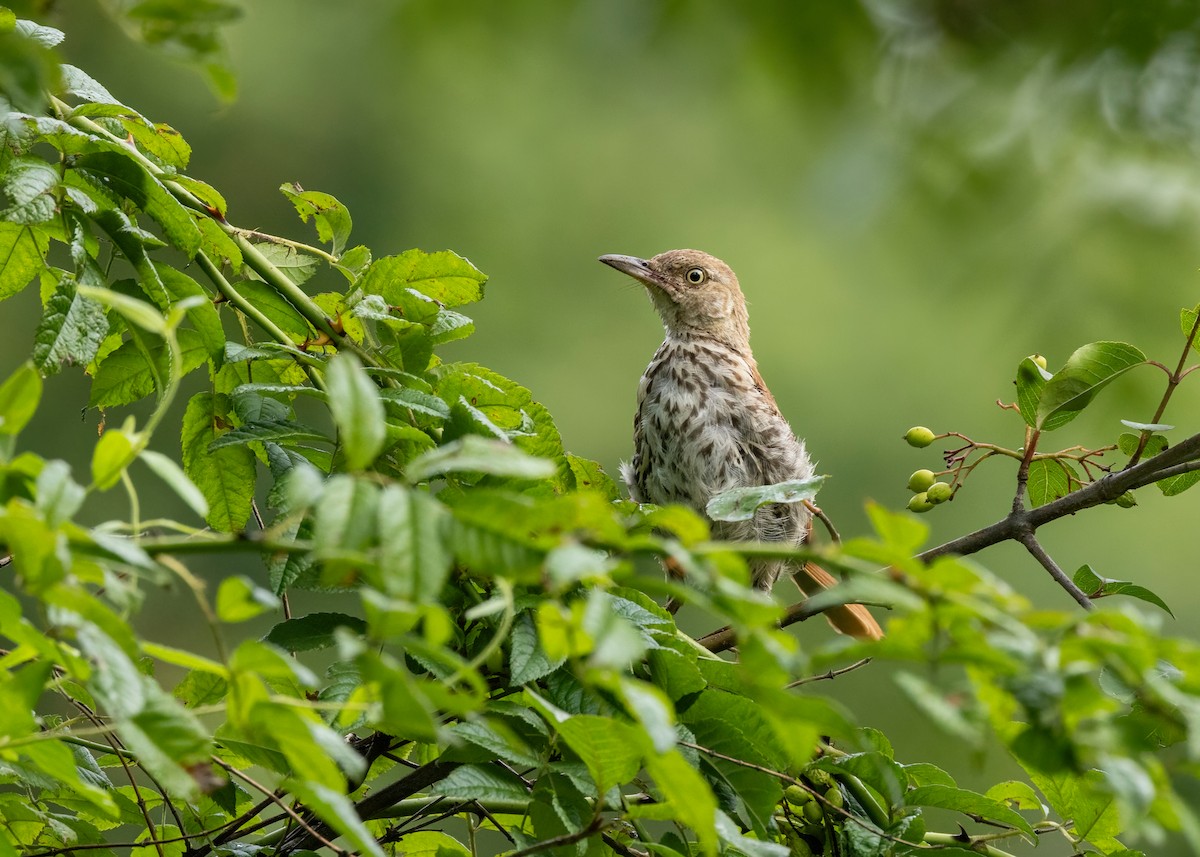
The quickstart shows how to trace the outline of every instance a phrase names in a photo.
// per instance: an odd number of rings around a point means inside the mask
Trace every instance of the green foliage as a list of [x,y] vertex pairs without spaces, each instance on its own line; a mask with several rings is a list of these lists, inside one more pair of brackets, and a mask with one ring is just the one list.
[[[62,35],[2,14],[5,120],[0,179],[0,299],[40,282],[44,314],[31,359],[0,383],[0,854],[53,854],[94,846],[102,853],[912,854],[930,847],[1004,855],[997,844],[1056,830],[1078,853],[1132,854],[1121,841],[1198,827],[1183,795],[1200,763],[1200,645],[1160,634],[1150,620],[1117,606],[1078,613],[1039,609],[976,565],[949,555],[918,556],[928,529],[912,518],[871,505],[872,534],[830,547],[819,558],[846,581],[800,605],[783,605],[744,584],[746,559],[764,556],[806,561],[815,555],[792,546],[708,542],[707,526],[694,512],[621,501],[613,480],[595,463],[566,451],[550,413],[521,385],[473,362],[442,362],[441,345],[469,336],[474,323],[456,310],[483,298],[486,275],[453,252],[348,250],[351,214],[331,194],[281,187],[327,249],[230,224],[223,197],[185,175],[191,149],[176,131],[143,117],[49,52]],[[1138,348],[1114,341],[1084,345],[1053,375],[1029,357],[1017,367],[1018,449],[916,427],[905,438],[914,448],[961,437],[967,445],[946,455],[952,484],[925,470],[918,486],[948,500],[983,457],[1018,460],[1015,516],[1074,498],[1086,508],[1155,481],[1167,496],[1198,479],[1196,437],[1169,446],[1159,419],[1183,373],[1182,363],[1153,420],[1104,448],[1038,452],[1039,437],[1074,420],[1110,382],[1147,359]],[[879,732],[815,691],[810,682],[862,667],[904,664],[895,681],[933,725],[975,749],[994,739],[1024,768],[1028,781],[998,782],[984,794],[960,787],[952,774],[920,761],[905,764]],[[93,450],[88,485],[63,462],[17,446],[38,407],[45,379],[73,363],[92,376],[91,407],[109,410],[152,399],[150,417],[107,428]],[[234,13],[222,2],[142,2],[123,7],[123,21],[149,41],[182,47],[229,93],[216,27]],[[192,651],[144,637],[132,620],[149,586],[173,586],[210,626],[213,646]],[[894,609],[885,638],[800,645],[784,628],[819,611],[862,600]],[[708,516],[743,520],[765,506],[814,497],[821,480],[765,486],[713,497]],[[140,519],[141,460],[195,515],[185,522]],[[192,557],[247,553],[264,557],[261,575],[224,573],[211,594],[187,566]],[[180,462],[148,448],[188,374],[202,387],[188,402],[180,426]],[[1157,594],[1082,567],[1071,584],[1087,599],[1124,595],[1170,610]],[[649,594],[674,596],[714,627],[726,627],[697,640]],[[93,525],[92,495],[122,486],[131,518]],[[1098,476],[1096,459],[1119,448],[1145,482]],[[340,593],[338,608],[292,613],[290,593]],[[439,817],[465,818],[466,841],[421,829]],[[669,561],[686,579],[667,583],[645,558]],[[1195,310],[1184,310],[1185,353],[1196,343]],[[300,286],[332,279],[341,288],[313,294]],[[972,829],[939,833],[944,813]]]

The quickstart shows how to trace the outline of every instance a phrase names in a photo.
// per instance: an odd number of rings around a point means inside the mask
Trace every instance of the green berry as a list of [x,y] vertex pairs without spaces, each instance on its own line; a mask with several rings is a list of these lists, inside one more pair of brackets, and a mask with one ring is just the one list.
[[936,505],[944,502],[950,499],[953,493],[951,486],[944,482],[935,482],[926,489],[926,495],[928,502]]
[[809,792],[798,785],[792,784],[785,789],[784,796],[788,803],[798,807],[804,805],[812,800],[812,796]]
[[917,513],[923,513],[930,510],[935,506],[929,501],[926,492],[921,492],[914,495],[909,501],[907,505],[907,510]]
[[827,789],[824,796],[829,805],[838,808],[844,807],[844,797],[839,787],[835,785]]
[[803,805],[802,814],[806,821],[813,824],[817,824],[822,820],[824,813],[822,806],[817,801],[812,801]]
[[789,843],[791,851],[791,857],[813,857],[814,853],[811,847],[805,839],[798,837],[789,839]]
[[904,436],[904,440],[911,446],[918,448],[923,448],[928,446],[933,443],[936,438],[935,434],[929,429],[923,426],[916,426],[909,429]]
[[936,477],[932,470],[922,469],[914,472],[910,477],[907,484],[907,489],[915,493],[925,491],[934,484]]

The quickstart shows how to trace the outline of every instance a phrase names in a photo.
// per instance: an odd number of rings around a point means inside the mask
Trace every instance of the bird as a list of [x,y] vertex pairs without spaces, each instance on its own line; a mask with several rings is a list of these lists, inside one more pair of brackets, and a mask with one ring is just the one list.
[[[708,501],[724,491],[812,478],[815,469],[804,442],[796,436],[761,376],[751,349],[747,304],[733,269],[720,259],[695,249],[665,251],[649,259],[617,254],[599,256],[599,261],[639,281],[647,292],[665,328],[665,337],[640,379],[634,423],[634,455],[620,470],[632,500],[639,503],[685,505],[705,517]],[[812,532],[812,513],[804,503],[778,503],[761,506],[750,520],[732,522],[708,519],[714,538],[736,541],[765,541],[801,545]],[[749,561],[753,586],[770,591],[780,576],[789,572],[807,598],[838,583],[836,579],[816,564],[761,558]],[[880,639],[884,634],[867,607],[849,603],[824,612],[836,631],[863,639]]]

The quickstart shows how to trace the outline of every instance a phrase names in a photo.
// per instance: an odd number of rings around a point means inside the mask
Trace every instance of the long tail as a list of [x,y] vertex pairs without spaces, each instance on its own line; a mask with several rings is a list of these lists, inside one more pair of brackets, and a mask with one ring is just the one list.
[[[861,639],[878,640],[884,637],[883,631],[868,609],[860,604],[846,604],[831,608],[824,612],[824,616],[837,632]],[[808,597],[835,586],[839,581],[819,566],[809,562],[794,571],[792,578],[800,590]]]

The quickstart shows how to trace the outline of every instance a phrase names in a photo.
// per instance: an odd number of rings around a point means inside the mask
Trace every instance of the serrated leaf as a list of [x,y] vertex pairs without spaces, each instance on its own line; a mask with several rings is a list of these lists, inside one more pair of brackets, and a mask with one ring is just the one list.
[[22,365],[0,385],[0,435],[16,435],[26,426],[35,413],[41,398],[43,383],[41,377],[31,361]]
[[[291,246],[270,242],[260,242],[253,245],[274,267],[278,269],[295,284],[301,285],[313,276],[320,267],[320,261],[317,257],[302,253]],[[248,271],[250,275],[256,279],[262,279],[256,272]]]
[[452,739],[468,742],[489,752],[495,757],[525,768],[535,768],[540,766],[542,760],[517,736],[505,727],[479,720],[460,722],[446,729],[444,734]]
[[158,222],[170,243],[191,257],[199,249],[201,237],[199,228],[188,212],[155,177],[128,155],[113,151],[96,151],[81,155],[76,162],[75,169],[87,175],[105,189],[129,200],[137,207]]
[[256,280],[245,280],[234,284],[233,288],[252,304],[266,317],[297,343],[303,342],[315,333],[305,318],[291,303],[272,286],[264,282]]
[[0,219],[0,300],[11,297],[26,287],[44,265],[43,260],[50,247],[50,238],[42,230],[24,223],[11,223]]
[[504,477],[526,479],[538,479],[547,478],[556,474],[557,468],[554,462],[527,454],[512,444],[471,435],[467,435],[422,454],[409,462],[406,474],[409,480],[414,483],[425,481],[435,476],[459,472],[475,472]]
[[599,793],[603,794],[611,788],[628,782],[637,774],[645,750],[649,743],[631,725],[605,717],[581,714],[551,725],[587,767]]
[[189,401],[183,420],[181,439],[184,472],[204,495],[209,508],[208,523],[220,532],[232,532],[243,528],[250,515],[255,483],[256,471],[254,455],[244,446],[233,446],[212,450],[210,445],[223,433],[226,413],[218,411],[218,398],[211,393],[199,393]]
[[371,464],[383,449],[387,434],[384,406],[379,395],[379,389],[363,369],[356,357],[346,353],[339,353],[330,360],[327,370],[327,386],[331,414],[338,428],[339,438],[348,469],[361,470]]
[[437,500],[422,491],[412,491],[399,486],[389,486],[380,493],[378,505],[378,522],[379,541],[378,566],[381,577],[380,586],[389,595],[419,603],[436,602],[449,574],[452,557],[444,535],[447,516],[445,510]]
[[463,765],[454,769],[448,776],[432,787],[432,791],[450,798],[472,800],[524,800],[528,798],[529,792],[522,781],[514,774],[496,767],[476,765]]
[[475,328],[473,320],[464,315],[450,310],[444,309],[439,311],[430,328],[430,337],[433,343],[437,345],[466,338],[474,332]]
[[767,485],[733,489],[715,495],[707,502],[705,511],[710,519],[720,521],[744,521],[752,519],[759,508],[765,505],[778,503],[793,504],[813,499],[825,480],[826,476],[818,476],[803,480],[793,480]]
[[290,619],[275,625],[263,639],[290,652],[310,651],[328,648],[336,642],[335,631],[340,628],[345,628],[357,634],[364,634],[367,627],[365,622],[360,618],[336,612],[320,612]]
[[137,325],[148,332],[164,336],[166,330],[166,319],[158,309],[149,303],[105,287],[96,287],[80,285],[77,289],[78,293],[118,312],[124,319]]
[[1000,802],[971,791],[942,785],[924,785],[911,790],[905,794],[905,803],[910,806],[933,807],[961,812],[971,816],[977,816],[1016,829],[1027,835],[1031,841],[1036,839],[1033,829],[1021,815]]
[[[155,391],[155,374],[135,340],[129,340],[104,358],[97,369],[93,380],[89,403],[90,407],[108,408],[131,403],[146,397]],[[206,362],[207,349],[199,334],[195,330],[185,329],[177,332],[183,375],[187,374]],[[159,378],[167,379],[169,354],[166,342],[160,342],[148,351],[155,362]]]
[[3,188],[11,203],[8,208],[0,211],[0,219],[15,223],[28,224],[42,223],[53,218],[57,210],[57,201],[53,192],[59,186],[59,172],[55,167],[39,157],[14,157],[8,162]]
[[1191,337],[1191,344],[1194,349],[1200,350],[1200,335],[1194,335],[1200,318],[1200,304],[1196,307],[1191,309],[1186,308],[1181,309],[1180,324],[1182,332],[1185,337]]
[[213,450],[255,442],[292,443],[313,442],[331,443],[330,439],[318,430],[284,418],[277,420],[248,423],[221,434],[209,446]]
[[1035,426],[1044,432],[1059,428],[1074,419],[1104,386],[1131,368],[1145,362],[1145,355],[1139,349],[1126,343],[1101,341],[1088,344],[1077,349],[1047,384],[1040,398]]
[[544,677],[554,671],[565,662],[565,657],[551,659],[542,648],[538,639],[535,623],[529,611],[523,611],[514,622],[510,642],[510,682],[514,687],[532,682]]
[[432,394],[407,387],[381,389],[379,394],[385,403],[391,403],[413,411],[442,419],[450,417],[450,407],[440,398]]
[[35,333],[33,354],[34,362],[45,376],[55,374],[66,364],[86,366],[94,359],[108,331],[108,323],[104,307],[93,299],[77,293],[74,278],[67,276],[62,279],[54,293],[46,302],[41,320]]
[[392,305],[411,303],[405,292],[411,288],[445,307],[454,307],[480,300],[483,295],[483,286],[488,278],[467,260],[449,251],[429,253],[414,249],[396,256],[382,258],[374,262],[363,277],[360,285],[364,292],[381,295]]
[[321,241],[331,243],[334,254],[340,254],[351,234],[352,222],[349,212],[337,199],[328,193],[302,190],[299,185],[286,183],[280,186],[280,191],[290,200],[303,221],[314,220]]

